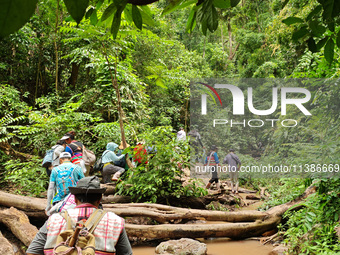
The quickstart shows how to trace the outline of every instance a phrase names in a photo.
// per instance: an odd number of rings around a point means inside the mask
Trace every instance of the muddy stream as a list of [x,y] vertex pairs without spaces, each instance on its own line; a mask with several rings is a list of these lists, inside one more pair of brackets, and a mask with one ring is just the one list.
[[[207,254],[210,255],[267,255],[273,250],[273,246],[269,244],[267,245],[263,245],[258,241],[252,240],[248,240],[234,241],[227,238],[210,238],[206,239],[200,238],[195,240],[197,240],[207,245]],[[155,255],[155,247],[136,246],[138,247],[133,247],[133,255]],[[259,201],[246,207],[240,208],[240,210],[256,210],[263,202]],[[244,199],[247,194],[240,194]],[[209,224],[219,224],[216,222],[209,222]]]

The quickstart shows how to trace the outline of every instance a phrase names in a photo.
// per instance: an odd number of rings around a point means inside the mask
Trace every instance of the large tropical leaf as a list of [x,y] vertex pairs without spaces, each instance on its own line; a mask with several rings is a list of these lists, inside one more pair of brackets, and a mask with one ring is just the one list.
[[87,8],[89,4],[89,0],[64,0],[64,2],[66,6],[69,13],[75,21],[79,24],[82,19],[84,16]]
[[33,14],[35,10],[38,0],[0,0],[0,39],[10,34],[15,32],[21,28],[30,18]]

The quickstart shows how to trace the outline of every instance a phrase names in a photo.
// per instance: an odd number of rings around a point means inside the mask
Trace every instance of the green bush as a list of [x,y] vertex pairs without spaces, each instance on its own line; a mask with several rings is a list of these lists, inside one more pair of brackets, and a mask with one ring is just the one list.
[[27,162],[23,162],[18,159],[14,160],[9,160],[4,164],[5,168],[5,174],[4,172],[3,182],[8,182],[13,185],[16,189],[14,190],[19,194],[24,194],[36,196],[39,196],[41,192],[45,191],[48,185],[48,177],[46,173],[44,168],[40,166],[42,160],[38,157],[34,157]]
[[[129,171],[128,176],[125,181],[122,182],[117,185],[118,193],[122,195],[128,195],[132,197],[133,201],[156,202],[167,202],[172,197],[181,198],[179,197],[198,196],[207,195],[206,190],[198,186],[197,182],[191,181],[188,185],[184,186],[182,184],[181,177],[183,176],[183,172],[181,169],[189,167],[189,146],[187,142],[180,143],[169,133],[169,129],[163,127],[154,130],[146,135],[145,139],[146,143],[144,147],[151,146],[158,151],[153,156],[148,153],[147,158],[148,164],[140,164],[134,169]],[[133,153],[132,148],[131,148],[129,153]]]

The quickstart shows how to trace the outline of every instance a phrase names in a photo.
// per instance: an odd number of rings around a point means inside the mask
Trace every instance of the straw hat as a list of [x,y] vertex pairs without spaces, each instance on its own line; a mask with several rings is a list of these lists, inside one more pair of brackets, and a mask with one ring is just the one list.
[[[123,144],[123,143],[122,140],[118,148],[118,149],[123,150],[124,149]],[[126,148],[130,147],[130,146],[127,142],[126,144]]]

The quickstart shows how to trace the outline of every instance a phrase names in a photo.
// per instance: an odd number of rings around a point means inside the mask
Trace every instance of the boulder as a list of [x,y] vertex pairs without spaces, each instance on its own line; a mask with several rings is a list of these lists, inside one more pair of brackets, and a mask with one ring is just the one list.
[[167,255],[173,254],[180,255],[206,255],[207,253],[207,249],[206,244],[200,242],[192,239],[186,238],[182,238],[178,240],[172,240],[164,242],[163,242],[156,247],[156,254]]
[[280,245],[276,247],[268,254],[271,255],[283,255],[287,254],[288,250],[288,247]]

